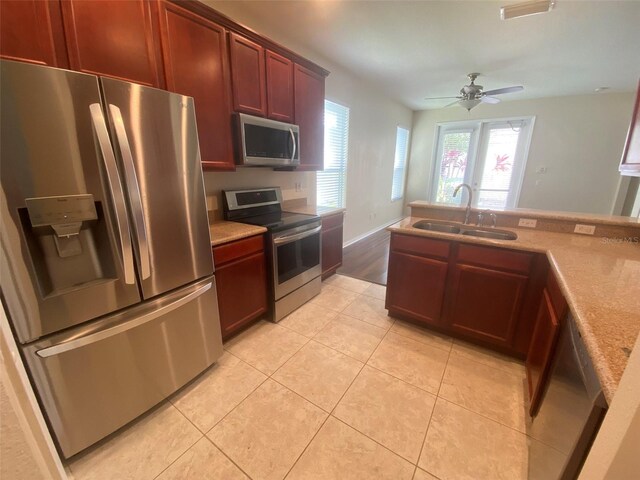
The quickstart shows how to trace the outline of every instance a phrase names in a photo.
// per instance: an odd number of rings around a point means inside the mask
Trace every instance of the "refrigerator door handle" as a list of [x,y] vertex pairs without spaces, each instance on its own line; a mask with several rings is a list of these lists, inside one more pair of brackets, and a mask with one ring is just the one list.
[[134,225],[134,229],[139,249],[140,265],[142,280],[151,277],[150,254],[147,229],[143,211],[142,200],[138,181],[133,161],[133,157],[120,109],[115,105],[109,104],[110,113],[113,120],[116,135],[122,157],[129,194]]
[[107,176],[109,188],[114,206],[114,211],[121,251],[122,253],[122,267],[124,274],[124,280],[125,284],[136,284],[130,231],[123,189],[120,180],[115,159],[110,140],[102,108],[99,103],[94,103],[89,106],[94,130],[97,137]]
[[212,287],[212,282],[207,284],[184,296],[175,301],[132,320],[126,321],[109,328],[95,332],[85,336],[74,339],[36,351],[37,355],[42,358],[47,358],[85,346],[89,345],[108,338],[122,333],[154,320],[186,304],[205,293]]

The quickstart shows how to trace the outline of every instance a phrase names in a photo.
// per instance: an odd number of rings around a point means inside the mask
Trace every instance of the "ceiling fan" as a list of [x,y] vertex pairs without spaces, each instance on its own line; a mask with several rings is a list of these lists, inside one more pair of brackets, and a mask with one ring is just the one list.
[[470,80],[470,84],[462,87],[458,96],[425,98],[426,100],[447,99],[454,98],[457,100],[442,108],[458,104],[469,111],[476,106],[481,103],[495,104],[500,102],[501,100],[493,95],[518,92],[524,90],[524,86],[514,86],[490,90],[485,92],[482,85],[477,85],[474,83],[476,78],[482,74],[478,73],[471,73],[467,75]]

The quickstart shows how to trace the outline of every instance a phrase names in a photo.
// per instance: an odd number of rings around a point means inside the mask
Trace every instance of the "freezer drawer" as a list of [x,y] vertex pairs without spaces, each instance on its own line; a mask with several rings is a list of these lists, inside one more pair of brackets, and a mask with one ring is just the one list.
[[211,277],[160,298],[91,324],[24,347],[25,357],[30,367],[37,392],[46,412],[51,429],[64,456],[68,458],[101,439],[146,411],[192,379],[218,359],[222,352],[215,280]]

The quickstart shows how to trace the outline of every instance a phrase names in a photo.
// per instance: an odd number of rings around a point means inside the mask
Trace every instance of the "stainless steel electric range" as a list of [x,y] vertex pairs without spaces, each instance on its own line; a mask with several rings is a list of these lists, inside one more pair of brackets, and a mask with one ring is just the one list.
[[225,220],[263,226],[267,228],[267,245],[271,283],[270,294],[272,321],[277,322],[312,298],[321,291],[321,221],[319,216],[282,211],[282,195],[279,186],[259,189],[224,191],[223,195]]

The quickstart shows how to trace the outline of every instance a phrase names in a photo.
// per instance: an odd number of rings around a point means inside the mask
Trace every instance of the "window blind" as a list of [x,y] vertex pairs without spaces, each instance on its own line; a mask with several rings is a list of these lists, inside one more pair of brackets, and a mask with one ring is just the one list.
[[402,199],[404,194],[404,187],[406,163],[406,159],[408,150],[409,130],[401,127],[397,127],[395,155],[394,160],[394,166],[392,184],[392,190],[391,201]]
[[324,170],[317,172],[317,205],[343,208],[345,205],[346,181],[346,174],[348,153],[349,107],[325,100],[324,139]]

